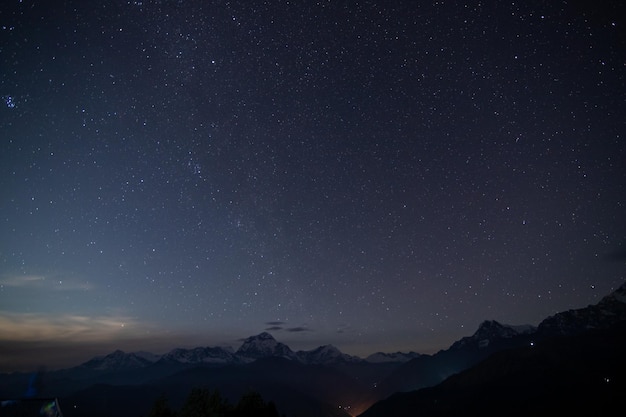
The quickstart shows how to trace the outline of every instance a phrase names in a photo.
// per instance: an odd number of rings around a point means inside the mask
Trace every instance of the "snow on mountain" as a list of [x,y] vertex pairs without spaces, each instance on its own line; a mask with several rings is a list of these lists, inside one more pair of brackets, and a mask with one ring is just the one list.
[[103,357],[96,357],[82,364],[80,368],[98,371],[116,371],[136,369],[145,367],[153,363],[153,362],[145,358],[134,353],[126,353],[120,350],[117,350]]
[[477,331],[471,336],[465,337],[456,342],[451,345],[450,350],[454,350],[464,348],[470,346],[478,346],[480,349],[486,347],[495,340],[510,339],[516,336],[532,334],[537,329],[532,325],[515,326],[502,324],[494,320],[487,320],[481,323]]
[[565,335],[573,335],[587,330],[596,329],[605,329],[612,326],[618,322],[626,320],[626,282],[615,291],[601,299],[599,303],[579,309],[570,310],[556,314],[547,318],[540,323],[538,327],[537,333],[542,336]]
[[[225,364],[248,363],[260,358],[279,357],[297,361],[306,364],[327,364],[341,362],[356,362],[364,360],[343,353],[332,345],[321,346],[310,351],[300,351],[295,353],[286,345],[277,341],[267,331],[254,336],[248,337],[236,352],[229,348],[215,347],[199,347],[192,349],[175,349],[160,357],[147,352],[126,353],[119,350],[103,357],[96,357],[82,364],[79,368],[91,371],[124,371],[145,367],[157,361],[170,361],[183,364]],[[558,313],[543,320],[537,328],[529,325],[517,326],[502,324],[494,320],[484,321],[473,335],[463,338],[452,344],[448,350],[452,351],[467,348],[486,348],[495,342],[501,342],[521,336],[543,337],[576,334],[589,329],[605,329],[618,322],[626,320],[626,283],[616,290],[603,298],[599,303],[582,308]],[[406,362],[421,355],[414,352],[404,353],[385,353],[379,352],[367,357],[365,361],[371,363]]]
[[[347,363],[398,364],[403,367],[409,366],[413,363],[412,359],[419,358],[418,368],[429,360],[429,355],[421,355],[415,352],[375,353],[364,359],[342,353],[339,349],[331,345],[325,345],[309,351],[293,352],[287,345],[277,342],[267,331],[255,336],[248,337],[236,352],[232,348],[214,347],[199,347],[191,349],[175,349],[161,356],[146,352],[125,353],[119,349],[108,355],[94,358],[74,368],[68,370],[81,377],[121,372],[125,375],[130,371],[138,370],[158,363],[168,364],[176,367],[182,365],[203,365],[216,366],[249,363],[262,358],[279,357],[306,364],[343,365]],[[566,311],[547,318],[536,328],[530,325],[518,326],[505,325],[493,320],[483,322],[472,336],[461,338],[447,349],[432,356],[433,360],[445,368],[452,357],[461,352],[467,360],[467,353],[486,355],[490,352],[558,335],[574,335],[589,329],[606,329],[619,322],[626,320],[626,283],[602,299],[599,303],[575,310]],[[407,375],[412,375],[412,368],[407,368],[401,376],[399,383],[390,382],[389,386],[406,386]],[[421,367],[418,373],[424,373]]]
[[389,363],[394,362],[399,363],[403,363],[407,362],[412,359],[419,357],[421,354],[412,351],[407,353],[403,352],[387,353],[381,352],[377,352],[366,357],[364,361],[371,363]]
[[292,360],[297,360],[296,354],[286,345],[276,341],[268,332],[263,332],[258,335],[249,337],[245,339],[241,347],[236,351],[236,355],[245,361],[252,361],[260,358],[273,357],[280,357]]
[[343,353],[333,345],[325,345],[309,351],[298,351],[296,355],[299,361],[305,364],[325,364],[341,362],[359,362],[363,359]]
[[[294,352],[286,345],[277,341],[268,332],[264,332],[247,338],[236,352],[231,347],[198,347],[190,349],[182,348],[176,348],[163,355],[158,355],[148,352],[140,352],[128,353],[118,350],[106,356],[96,357],[80,366],[85,370],[110,371],[128,370],[142,368],[155,363],[171,363],[189,365],[221,365],[249,363],[259,358],[280,357],[310,365],[365,362],[362,358],[343,353],[336,347],[332,345],[326,345],[307,351]],[[369,356],[366,362],[373,363],[398,362],[405,362],[420,355],[414,352],[404,353],[385,353],[379,352]]]
[[180,348],[174,349],[161,357],[161,361],[175,362],[183,364],[227,364],[239,362],[238,361],[231,348],[213,347],[198,347],[191,349],[186,349]]
[[139,352],[134,352],[132,353],[141,358],[148,360],[148,361],[153,363],[159,360],[162,356],[163,355],[160,355],[145,351],[137,351]]
[[624,304],[626,304],[626,283],[622,284],[617,290],[602,299],[600,303],[606,302],[604,303],[618,302]]
[[509,325],[507,326],[513,329],[519,334],[531,334],[537,330],[537,326],[527,325]]

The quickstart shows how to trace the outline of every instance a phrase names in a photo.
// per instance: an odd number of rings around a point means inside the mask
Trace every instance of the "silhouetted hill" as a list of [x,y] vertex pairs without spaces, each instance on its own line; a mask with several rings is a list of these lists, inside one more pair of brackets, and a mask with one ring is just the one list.
[[533,342],[537,342],[559,336],[579,334],[594,329],[603,329],[626,320],[626,283],[602,299],[599,303],[582,308],[558,313],[543,320],[537,328],[530,326],[516,326],[504,325],[495,321],[484,321],[472,336],[465,337],[451,345],[449,349],[443,350],[433,355],[422,355],[409,361],[397,368],[379,384],[370,398],[372,402],[383,399],[396,392],[407,392],[435,385],[443,381],[450,376],[467,369],[497,352],[508,349],[526,346]]
[[297,361],[297,355],[286,345],[276,341],[268,332],[264,332],[258,335],[249,337],[245,339],[241,347],[237,350],[236,355],[247,362],[262,358],[273,357],[279,357]]
[[453,344],[449,349],[443,350],[433,355],[421,355],[407,362],[393,370],[390,375],[380,382],[371,394],[370,403],[383,399],[396,392],[407,392],[435,385],[443,381],[450,376],[472,366],[496,352],[514,347],[527,345],[532,339],[533,328],[529,326],[510,326],[501,324],[495,321],[484,321],[472,336],[465,337]]
[[623,321],[608,329],[596,329],[570,336],[555,337],[525,347],[503,351],[495,354],[479,364],[448,379],[437,386],[408,393],[400,393],[376,404],[364,413],[360,417],[447,416],[551,416],[556,415],[575,416],[610,415],[622,408],[623,394],[626,390],[626,325]]
[[[124,417],[135,417],[145,413],[160,394],[165,394],[173,408],[180,407],[191,389],[200,387],[218,391],[232,402],[249,391],[259,392],[263,398],[276,404],[280,412],[292,416],[312,417],[316,416],[345,417],[349,416],[341,408],[344,399],[356,399],[363,396],[363,390],[357,382],[336,370],[322,366],[311,366],[281,358],[269,358],[258,360],[247,365],[239,366],[232,365],[219,368],[198,367],[184,370],[169,376],[143,385],[133,386],[116,386],[100,384],[81,391],[62,399],[63,404],[72,404],[72,410],[65,412],[66,417],[75,417],[88,415]],[[126,402],[128,407],[122,406]]]
[[578,309],[574,309],[558,313],[543,320],[539,325],[536,334],[538,338],[562,335],[571,335],[580,333],[588,330],[608,328],[616,324],[626,320],[626,283],[619,288],[603,298],[597,304]]
[[[423,391],[445,399],[447,395],[457,396],[474,408],[472,393],[477,390],[476,399],[483,395],[482,389],[497,389],[486,381],[490,372],[515,371],[520,380],[536,378],[551,382],[550,366],[545,367],[547,375],[542,374],[541,361],[530,363],[517,370],[513,359],[464,377],[473,382],[454,388],[450,381],[460,381],[464,371],[488,359],[507,358],[508,352],[533,348],[530,352],[544,351],[554,338],[576,337],[618,326],[626,320],[626,284],[594,305],[557,314],[546,319],[536,329],[531,326],[511,326],[492,321],[484,321],[473,335],[460,339],[448,348],[433,355],[403,354],[386,355],[378,353],[373,362],[348,355],[329,345],[308,351],[293,352],[288,346],[278,342],[267,332],[246,339],[237,351],[220,347],[201,347],[190,349],[175,349],[162,356],[116,351],[73,368],[47,373],[43,379],[45,389],[39,394],[62,398],[66,417],[87,415],[125,417],[137,417],[151,406],[158,395],[165,393],[174,407],[181,405],[192,388],[203,387],[222,392],[225,397],[234,401],[250,390],[258,391],[269,401],[274,401],[281,412],[293,416],[345,416],[346,412],[356,414],[398,392],[407,392],[434,386],[449,378],[446,382],[435,389]],[[0,375],[0,397],[18,398],[27,392],[31,375],[27,374]],[[416,401],[422,405],[426,394],[394,396],[380,404],[401,410],[406,406],[402,401]],[[538,374],[526,375],[535,364]],[[508,375],[497,377],[506,386]],[[563,372],[570,362],[553,372]],[[585,377],[574,373],[572,381]],[[371,410],[376,410],[382,405],[376,404]],[[591,351],[590,347],[580,352]]]

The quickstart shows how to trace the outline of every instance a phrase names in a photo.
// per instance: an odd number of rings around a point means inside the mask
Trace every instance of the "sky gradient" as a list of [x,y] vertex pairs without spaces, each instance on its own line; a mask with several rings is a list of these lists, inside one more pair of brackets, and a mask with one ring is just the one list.
[[493,319],[510,324],[535,324],[553,313],[594,303],[624,282],[626,271],[626,34],[622,2],[272,1],[113,1],[107,2],[10,0],[0,8],[0,371],[67,366],[116,349],[162,352],[178,347],[230,345],[237,348],[242,338],[267,330],[295,350],[333,344],[344,352],[362,356],[378,351],[434,352],[475,331],[481,320]]

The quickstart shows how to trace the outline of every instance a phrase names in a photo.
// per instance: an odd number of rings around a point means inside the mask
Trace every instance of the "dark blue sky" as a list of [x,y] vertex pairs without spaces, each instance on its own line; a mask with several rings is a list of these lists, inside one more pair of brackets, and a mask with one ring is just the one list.
[[10,1],[0,7],[0,334],[1,370],[73,364],[113,349],[165,351],[175,347],[239,344],[239,339],[271,328],[274,337],[298,350],[331,343],[350,354],[405,350],[431,353],[474,331],[482,320],[495,319],[508,324],[536,324],[549,314],[594,303],[625,281],[626,128],[626,50],[625,11],[620,2],[475,2],[111,1],[101,5],[72,1]]

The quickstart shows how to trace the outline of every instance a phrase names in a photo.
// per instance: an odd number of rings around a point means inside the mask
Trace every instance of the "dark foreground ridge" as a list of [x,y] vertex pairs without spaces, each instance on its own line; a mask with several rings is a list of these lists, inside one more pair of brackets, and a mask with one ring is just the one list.
[[48,373],[0,375],[0,398],[13,399],[26,395],[58,398],[64,417],[145,417],[162,397],[173,410],[182,410],[190,392],[199,389],[218,391],[224,401],[234,405],[251,392],[256,392],[263,400],[273,404],[281,415],[306,417],[389,416],[430,415],[495,415],[504,410],[507,415],[542,414],[555,411],[558,407],[575,415],[582,410],[602,410],[605,404],[614,404],[624,386],[626,375],[624,362],[626,314],[626,284],[596,304],[560,313],[545,319],[538,327],[505,325],[492,320],[483,322],[474,334],[463,338],[434,355],[406,354],[375,354],[367,360],[344,354],[331,345],[296,353],[266,332],[246,339],[239,350],[211,347],[173,350],[163,356],[117,351],[73,368]]
[[[580,416],[597,415],[610,415],[609,411],[619,409],[626,386],[626,283],[595,305],[559,313],[544,320],[536,329],[521,336],[511,335],[511,341],[517,338],[524,345],[517,347],[512,346],[492,353],[474,366],[451,376],[440,384],[410,392],[400,392],[370,407],[361,417],[393,416],[398,417],[419,415],[424,417],[435,416],[447,416],[554,415]],[[455,343],[450,350],[439,354],[445,355],[455,347],[477,344],[487,347],[486,339],[479,337],[480,329],[475,335]],[[490,322],[487,327],[494,328],[499,327]]]
[[530,346],[503,351],[495,354],[474,367],[451,377],[437,386],[407,393],[399,393],[374,405],[359,417],[457,416],[568,416],[610,415],[623,406],[623,395],[626,390],[626,325],[620,322],[609,329],[593,330],[572,336],[565,336],[547,340]]

